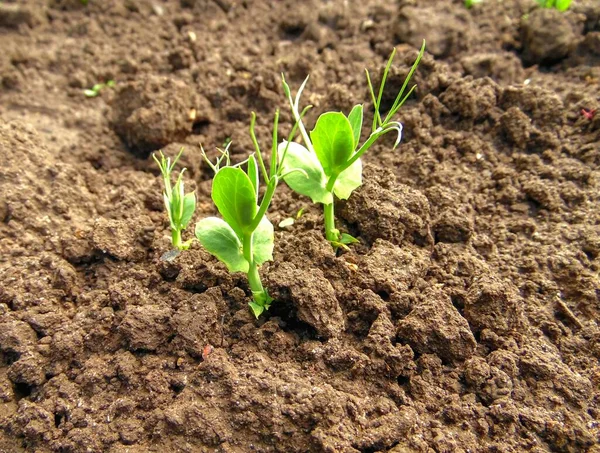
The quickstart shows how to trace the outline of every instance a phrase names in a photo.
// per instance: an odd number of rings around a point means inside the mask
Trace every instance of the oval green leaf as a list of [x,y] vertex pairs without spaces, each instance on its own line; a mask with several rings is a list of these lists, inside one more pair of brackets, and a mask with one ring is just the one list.
[[213,180],[212,193],[212,198],[224,220],[228,223],[235,232],[239,238],[243,238],[244,233],[250,233],[249,229],[256,214],[258,209],[256,202],[255,192],[254,187],[248,176],[242,169],[235,167],[225,167],[218,171]]
[[226,265],[230,272],[248,272],[249,268],[249,264],[243,255],[241,242],[234,230],[223,220],[216,217],[210,217],[201,220],[196,224],[195,235],[204,248],[210,253]]
[[255,190],[256,200],[258,200],[259,175],[257,163],[255,158],[252,154],[248,160],[247,167],[248,165],[248,170],[247,174]]
[[362,185],[362,164],[361,159],[357,159],[354,163],[339,175],[334,186],[334,192],[337,197],[344,200],[348,199],[353,191],[361,185]]
[[194,191],[185,195],[183,201],[183,212],[181,220],[181,227],[186,228],[190,221],[194,213],[196,205],[196,197]]
[[[294,142],[289,142],[289,147],[282,166],[283,173],[288,173],[284,178],[285,181],[291,189],[300,194],[311,198],[314,203],[330,204],[333,200],[332,194],[326,190],[327,178],[319,161],[315,155],[302,145]],[[284,141],[278,146],[278,154],[282,156],[288,142]],[[302,169],[306,174],[298,171],[289,173],[293,169]]]
[[252,240],[253,248],[253,257],[256,263],[260,265],[267,261],[273,261],[274,237],[274,228],[271,222],[270,222],[265,215],[261,220],[253,234]]
[[348,119],[351,126],[353,132],[354,144],[354,149],[356,149],[359,143],[362,128],[363,118],[363,105],[359,104],[355,105],[348,116]]
[[320,116],[310,136],[317,157],[321,164],[326,175],[330,176],[344,166],[352,155],[355,148],[354,139],[354,134],[348,118],[342,112],[327,112]]

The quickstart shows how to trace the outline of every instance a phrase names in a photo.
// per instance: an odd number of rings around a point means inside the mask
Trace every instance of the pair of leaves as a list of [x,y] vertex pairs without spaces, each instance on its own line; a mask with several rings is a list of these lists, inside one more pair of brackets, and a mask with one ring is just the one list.
[[251,159],[249,163],[248,175],[240,167],[227,167],[220,169],[213,179],[212,198],[223,219],[213,217],[205,218],[196,224],[196,236],[202,245],[212,254],[226,265],[230,272],[248,272],[250,263],[244,256],[243,247],[244,239],[251,235],[252,253],[252,259],[259,265],[271,259],[274,245],[274,227],[265,215],[254,229],[254,224],[259,208],[257,204],[258,182],[258,172],[255,160]]
[[163,193],[164,201],[170,222],[170,226],[172,230],[182,230],[186,228],[190,221],[194,213],[196,205],[196,197],[194,192],[189,193],[184,195],[184,185],[180,175],[171,194],[171,198],[169,198],[167,193]]
[[548,8],[554,8],[560,11],[564,11],[568,10],[572,1],[573,0],[537,0],[539,4],[543,7]]
[[[230,272],[243,272],[247,273],[249,269],[249,263],[245,258],[243,253],[242,242],[231,227],[222,219],[215,217],[209,217],[202,220],[196,224],[196,236],[206,250],[226,265]],[[254,261],[259,265],[265,262],[273,259],[274,235],[274,228],[270,221],[264,216],[252,235],[253,255]]]
[[[363,115],[363,105],[356,105],[347,118],[342,112],[330,112],[322,114],[310,134],[311,143],[308,148],[297,143],[290,143],[285,160],[282,164],[283,169],[286,173],[293,169],[300,169],[304,171],[288,173],[284,178],[287,184],[297,193],[310,197],[313,202],[328,204],[333,203],[333,194],[342,199],[347,199],[355,189],[362,184],[362,164],[360,159],[348,165],[354,154],[359,142]],[[328,181],[337,175],[332,191],[328,190],[327,185]],[[280,154],[288,145],[285,141],[279,145]],[[313,153],[309,148],[315,149]]]

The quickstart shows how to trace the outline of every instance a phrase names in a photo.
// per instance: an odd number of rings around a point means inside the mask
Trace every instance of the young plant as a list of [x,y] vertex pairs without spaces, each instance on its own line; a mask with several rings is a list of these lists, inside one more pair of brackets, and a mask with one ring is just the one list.
[[560,11],[565,11],[569,8],[572,1],[573,0],[537,0],[538,4],[542,7],[547,8],[554,8]]
[[[279,112],[276,112],[274,121],[270,170],[268,173],[254,132],[256,117],[252,112],[250,132],[256,153],[240,164],[230,166],[229,143],[224,150],[218,149],[221,154],[213,165],[202,149],[204,158],[215,173],[212,185],[212,199],[223,218],[211,217],[205,218],[196,224],[196,236],[205,249],[226,265],[230,272],[246,272],[253,299],[249,304],[256,318],[271,306],[272,299],[262,284],[258,270],[258,266],[273,259],[274,237],[274,229],[266,214],[279,181],[295,169],[286,172],[282,164],[286,161],[287,147],[283,148],[281,158],[277,145],[277,132]],[[259,204],[259,192],[261,176],[266,186],[262,199]],[[294,126],[288,140],[294,135],[297,126]]]
[[196,205],[196,197],[193,192],[185,194],[182,176],[186,169],[182,169],[173,187],[171,185],[171,174],[176,164],[183,152],[183,147],[171,164],[171,158],[166,158],[162,152],[160,152],[160,161],[153,153],[153,158],[158,165],[161,171],[165,188],[163,194],[164,203],[169,217],[172,237],[172,244],[178,250],[183,250],[188,249],[192,241],[191,239],[185,242],[182,241],[182,232],[188,225],[193,215]]
[[297,193],[310,197],[312,202],[324,204],[325,233],[327,239],[336,249],[358,241],[354,237],[335,229],[334,198],[348,199],[353,191],[362,184],[362,166],[361,157],[379,138],[390,132],[397,132],[396,148],[401,139],[402,125],[392,119],[414,90],[414,86],[405,94],[406,88],[424,53],[425,41],[420,52],[386,116],[380,111],[384,89],[395,53],[395,48],[386,65],[378,92],[374,91],[368,70],[366,70],[366,77],[375,112],[370,135],[360,146],[360,138],[363,121],[363,104],[355,105],[347,116],[340,112],[327,112],[320,115],[313,130],[308,134],[302,120],[299,104],[302,92],[308,80],[308,76],[304,81],[294,99],[284,77],[282,77],[284,90],[305,145],[283,142],[280,147],[288,148],[287,159],[282,165],[284,169],[297,168],[304,172],[288,173],[283,180]]
[[114,80],[110,80],[105,83],[98,83],[94,85],[91,89],[85,89],[84,92],[85,96],[90,98],[99,96],[101,90],[105,88],[105,87],[114,88],[116,84]]
[[466,8],[469,9],[470,9],[475,5],[483,2],[483,0],[465,0],[464,3]]

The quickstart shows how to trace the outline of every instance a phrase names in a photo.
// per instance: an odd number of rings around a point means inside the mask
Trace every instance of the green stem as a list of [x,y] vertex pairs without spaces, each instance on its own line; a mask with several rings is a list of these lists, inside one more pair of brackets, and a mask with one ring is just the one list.
[[339,231],[335,227],[334,204],[333,202],[325,205],[324,206],[325,227],[326,239],[331,242],[339,240]]
[[[243,240],[243,253],[245,258],[249,264],[249,269],[247,273],[248,282],[253,295],[254,303],[264,309],[268,309],[270,303],[270,299],[262,284],[258,271],[258,267],[253,256],[253,246],[252,241],[253,237],[253,233],[249,234],[245,234]],[[260,312],[257,314],[256,310],[253,309],[257,318]]]
[[267,188],[264,195],[260,205],[257,213],[252,223],[249,228],[249,230],[254,231],[258,226],[260,222],[265,215],[268,209],[278,183],[278,177],[274,176],[268,183]]
[[[335,227],[334,202],[324,205],[325,231],[326,235],[326,239],[331,242],[339,240],[339,231]],[[338,174],[333,174],[328,181],[326,186],[326,190],[332,194],[332,198],[334,197],[333,188],[337,179]]]
[[183,248],[181,230],[177,229],[172,229],[171,234],[172,232],[172,243],[174,247],[178,250],[182,250]]

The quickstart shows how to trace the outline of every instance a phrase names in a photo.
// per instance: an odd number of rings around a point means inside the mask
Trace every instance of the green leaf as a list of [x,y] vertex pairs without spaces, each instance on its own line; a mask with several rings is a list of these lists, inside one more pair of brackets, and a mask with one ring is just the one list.
[[359,104],[354,106],[349,115],[348,114],[348,119],[351,126],[353,132],[354,142],[354,150],[358,146],[360,139],[361,132],[363,119],[363,105]]
[[362,185],[362,164],[361,159],[357,159],[354,163],[339,175],[334,186],[334,192],[337,197],[344,200],[348,199],[353,191],[361,185]]
[[258,209],[254,187],[248,176],[242,169],[235,167],[225,167],[218,171],[213,180],[212,193],[212,198],[224,220],[230,225],[240,239],[244,237],[244,233],[250,233],[249,229],[256,214]]
[[310,136],[317,157],[321,163],[326,176],[330,176],[344,166],[353,154],[354,148],[354,134],[348,118],[342,112],[327,112],[320,116]]
[[555,7],[560,11],[565,11],[570,7],[571,1],[572,0],[556,0],[556,2]]
[[254,302],[249,302],[249,304],[248,304],[252,311],[257,320],[264,311],[265,310],[263,306],[258,304]]
[[92,89],[85,89],[84,91],[84,95],[87,97],[97,97],[99,93],[99,92]]
[[348,244],[359,243],[360,241],[352,236],[346,233],[342,233],[340,238],[339,241],[342,244],[346,245]]
[[181,228],[186,228],[190,221],[194,213],[196,205],[196,197],[194,191],[185,195],[183,201],[183,212],[180,224]]
[[250,156],[248,160],[248,176],[251,182],[254,187],[256,198],[256,202],[258,199],[259,177],[258,167],[256,160],[254,156]]
[[[300,194],[310,197],[314,203],[319,203],[328,204],[333,202],[332,194],[326,190],[327,178],[317,157],[306,148],[300,144],[294,142],[290,142],[286,157],[282,165],[283,174],[295,169],[302,169],[306,174],[299,172],[288,173],[284,178],[285,181],[291,189]],[[284,141],[278,147],[279,155],[282,154],[288,142]]]
[[163,192],[163,199],[165,206],[169,219],[171,228],[174,228],[174,223],[171,210],[171,202],[166,193]]
[[253,250],[253,257],[257,265],[260,265],[267,261],[273,261],[274,237],[274,228],[271,222],[264,216],[254,232],[252,240]]
[[239,238],[231,227],[222,219],[215,217],[208,217],[200,221],[196,224],[195,233],[198,240],[206,250],[226,265],[230,272],[248,272],[249,268],[249,263],[244,257],[242,251],[242,245]]

